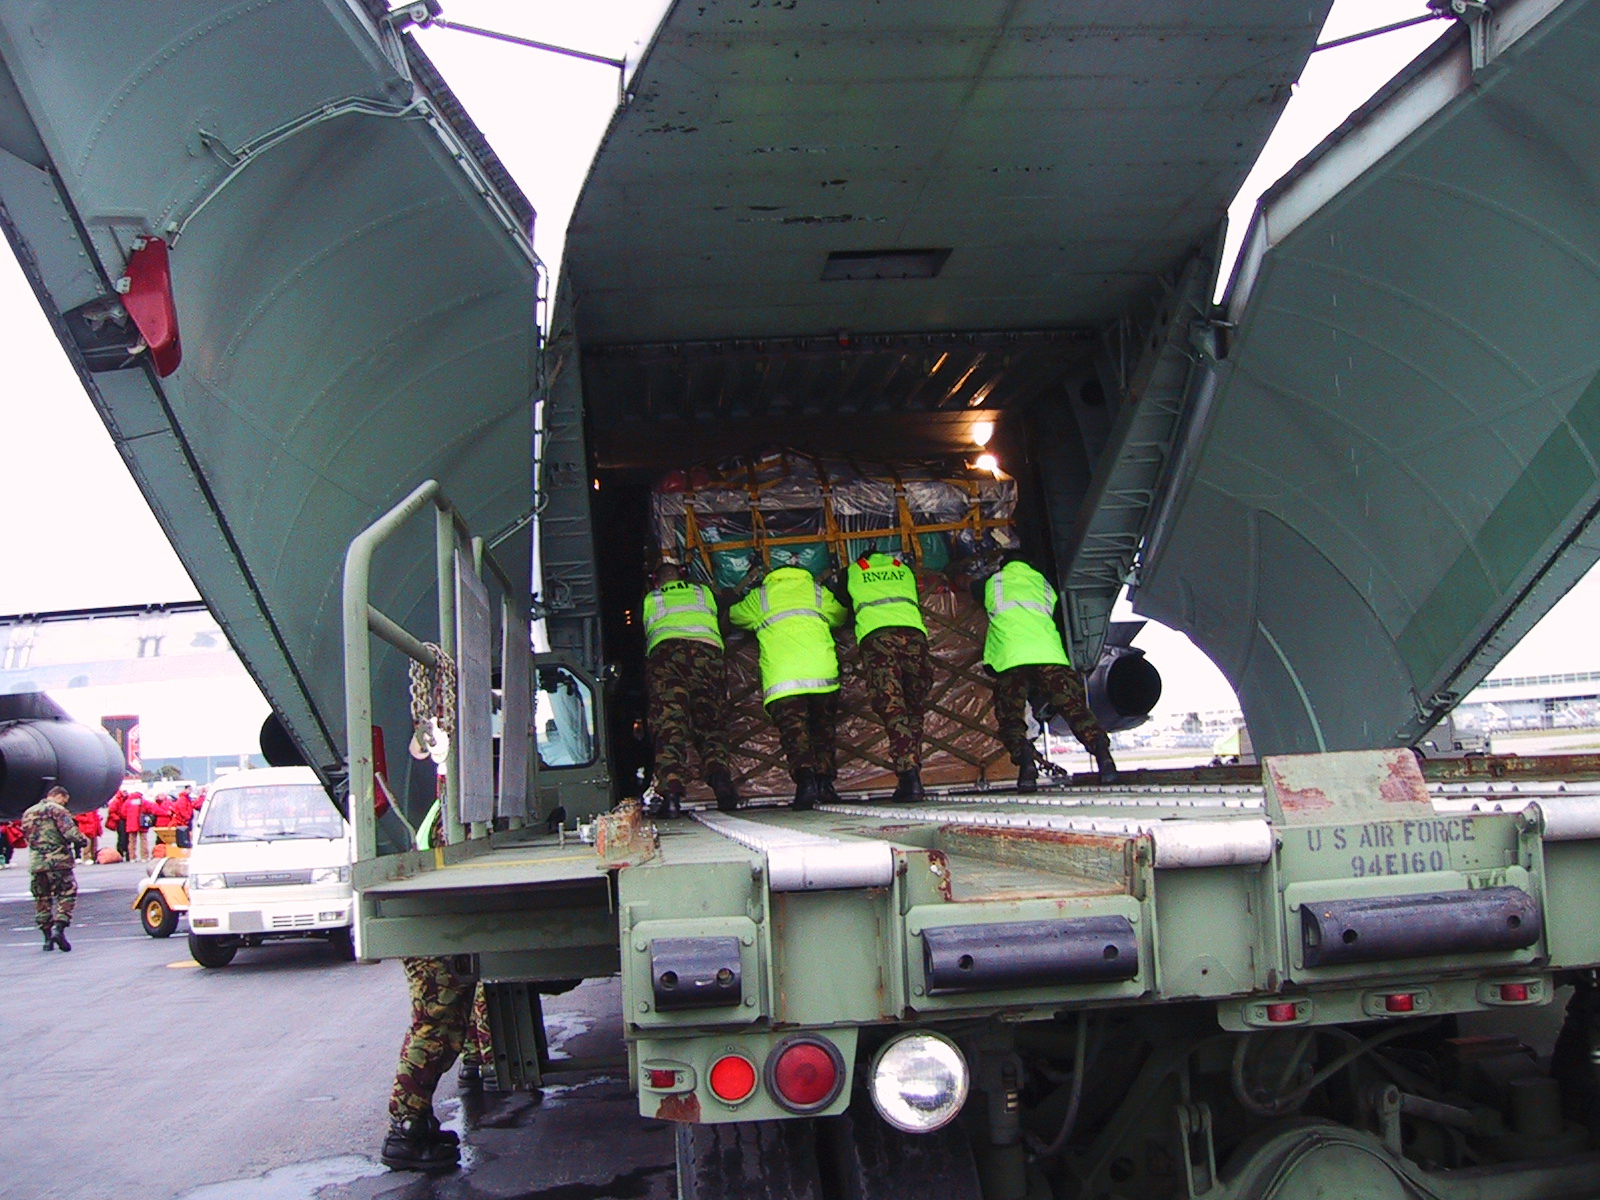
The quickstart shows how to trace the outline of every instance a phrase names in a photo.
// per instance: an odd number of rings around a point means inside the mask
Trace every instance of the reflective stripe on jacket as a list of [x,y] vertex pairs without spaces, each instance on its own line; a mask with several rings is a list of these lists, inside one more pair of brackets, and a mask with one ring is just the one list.
[[643,617],[647,655],[665,640],[679,638],[707,642],[723,649],[724,642],[718,627],[716,601],[712,590],[704,584],[679,581],[665,584],[646,594],[643,603]]
[[909,627],[927,633],[921,614],[915,572],[898,558],[884,553],[874,553],[850,563],[847,574],[847,587],[854,608],[856,637],[859,641],[878,629],[886,627]]
[[1057,592],[1038,571],[1020,560],[1008,563],[987,581],[984,594],[989,623],[984,650],[984,662],[998,673],[1018,666],[1051,664],[1070,665],[1054,615]]
[[846,609],[802,567],[781,567],[770,572],[759,587],[730,608],[729,618],[736,627],[755,631],[758,641],[763,705],[789,696],[834,691],[839,688],[839,667],[831,629],[847,620]]

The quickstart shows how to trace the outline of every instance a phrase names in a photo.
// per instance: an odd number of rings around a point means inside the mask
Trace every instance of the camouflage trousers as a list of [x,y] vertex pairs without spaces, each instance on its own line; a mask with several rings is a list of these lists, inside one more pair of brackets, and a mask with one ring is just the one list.
[[832,778],[836,773],[836,730],[839,707],[839,692],[835,690],[787,697],[767,703],[766,710],[776,727],[791,776],[796,778],[801,770],[808,769],[823,777]]
[[72,865],[69,859],[63,864],[50,864],[32,869],[30,877],[30,889],[34,900],[36,925],[41,929],[51,926],[64,928],[71,924],[77,893],[77,886]]
[[1016,764],[1031,760],[1033,751],[1027,734],[1027,709],[1030,693],[1039,693],[1068,723],[1077,739],[1091,750],[1109,740],[1088,706],[1083,679],[1072,667],[1055,664],[1041,664],[1014,667],[998,674],[995,685],[995,706],[999,738]]
[[492,1070],[493,1060],[488,1013],[484,986],[480,983],[474,988],[474,998],[465,1033],[461,1055],[462,1065],[474,1065]]
[[727,740],[727,687],[723,653],[710,643],[675,637],[658,645],[647,657],[646,672],[649,696],[648,723],[654,746],[654,767],[657,790],[685,783],[690,747],[698,752],[703,776],[708,776],[716,767],[728,767],[730,756]]
[[449,959],[434,957],[407,957],[402,959],[410,994],[411,1022],[403,1040],[395,1080],[389,1104],[390,1119],[396,1123],[432,1114],[432,1096],[440,1079],[455,1061],[463,1046],[478,985],[474,979],[453,972]]
[[885,724],[892,767],[896,773],[919,769],[924,717],[932,684],[932,664],[926,635],[912,627],[882,627],[868,635],[860,644],[861,661],[873,710]]

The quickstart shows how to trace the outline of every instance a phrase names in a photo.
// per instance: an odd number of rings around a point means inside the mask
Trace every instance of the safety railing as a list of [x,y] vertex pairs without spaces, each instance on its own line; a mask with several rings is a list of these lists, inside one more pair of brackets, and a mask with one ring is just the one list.
[[[502,629],[519,629],[527,646],[527,625],[512,601],[518,590],[491,557],[485,556],[483,539],[474,536],[437,481],[429,479],[353,539],[346,553],[343,588],[344,662],[350,808],[358,861],[377,857],[377,831],[371,640],[374,636],[417,663],[437,672],[439,657],[429,645],[372,605],[370,598],[372,567],[376,551],[413,518],[431,508],[435,519],[435,579],[438,601],[439,646],[452,663],[459,662],[456,603],[457,553],[464,545],[470,548],[474,570],[480,579],[485,568],[493,574],[501,590]],[[445,758],[445,786],[440,799],[447,842],[459,844],[470,831],[461,816],[461,736],[472,732],[462,729]],[[485,745],[480,752],[491,755],[493,746]],[[493,739],[486,724],[483,732]]]

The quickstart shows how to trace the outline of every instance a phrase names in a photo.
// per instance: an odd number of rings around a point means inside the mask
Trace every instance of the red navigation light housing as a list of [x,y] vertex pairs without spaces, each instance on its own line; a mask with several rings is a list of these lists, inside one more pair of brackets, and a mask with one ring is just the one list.
[[1409,1013],[1415,1010],[1416,998],[1413,993],[1395,993],[1384,996],[1384,1006],[1386,1011],[1392,1013]]
[[756,1090],[757,1074],[755,1065],[741,1055],[729,1054],[718,1059],[712,1066],[709,1073],[709,1087],[714,1096],[725,1103],[736,1104],[748,1099]]
[[651,1068],[647,1071],[648,1085],[653,1089],[667,1090],[675,1088],[677,1080],[677,1071],[670,1069]]
[[780,1105],[794,1113],[810,1113],[826,1108],[837,1098],[845,1083],[846,1071],[842,1055],[832,1043],[816,1035],[799,1035],[780,1042],[769,1056],[766,1067],[766,1080],[768,1089]]
[[167,243],[159,238],[150,238],[137,245],[128,260],[125,276],[117,282],[123,305],[146,343],[158,377],[170,376],[180,363],[182,355]]
[[1266,1020],[1271,1023],[1283,1023],[1296,1021],[1298,1014],[1298,1006],[1293,1002],[1280,1002],[1266,1005]]

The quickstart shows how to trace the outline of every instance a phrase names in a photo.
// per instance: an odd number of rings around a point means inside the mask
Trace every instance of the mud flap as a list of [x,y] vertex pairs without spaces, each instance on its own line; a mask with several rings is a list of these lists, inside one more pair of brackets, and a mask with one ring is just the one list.
[[676,1134],[677,1169],[680,1200],[822,1200],[814,1125],[809,1119],[711,1124],[680,1124]]
[[877,1200],[913,1196],[936,1197],[940,1200],[982,1200],[982,1191],[971,1145],[959,1121],[929,1134],[906,1134],[886,1124],[860,1094],[844,1115],[817,1121],[818,1156],[829,1185],[829,1196],[845,1200]]

